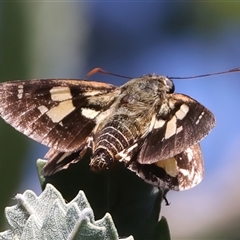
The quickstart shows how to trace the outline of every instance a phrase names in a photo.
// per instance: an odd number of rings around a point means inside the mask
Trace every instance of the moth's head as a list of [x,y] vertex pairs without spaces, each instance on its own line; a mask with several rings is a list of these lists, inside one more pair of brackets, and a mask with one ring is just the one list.
[[151,74],[143,76],[148,79],[148,81],[157,83],[158,87],[161,91],[165,91],[165,92],[170,94],[174,92],[175,91],[175,87],[173,81],[167,77],[165,76],[161,76],[153,74]]
[[154,89],[156,89],[161,92],[170,93],[170,94],[174,92],[175,88],[174,84],[172,80],[165,76],[161,76],[154,74],[149,74],[142,77],[142,80],[143,78],[146,82],[146,84],[150,86]]

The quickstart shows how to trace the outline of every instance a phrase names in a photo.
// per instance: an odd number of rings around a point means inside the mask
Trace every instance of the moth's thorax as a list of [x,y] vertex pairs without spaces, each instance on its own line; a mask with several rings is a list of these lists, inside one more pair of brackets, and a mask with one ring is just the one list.
[[125,84],[121,87],[122,92],[126,92],[133,93],[135,92],[144,94],[144,92],[146,96],[151,95],[151,97],[156,96],[160,94],[173,93],[174,91],[174,85],[172,81],[173,80],[171,80],[165,76],[161,76],[153,74],[149,74],[139,78],[136,78],[132,79]]
[[158,112],[159,108],[167,98],[167,95],[174,90],[174,86],[171,80],[164,76],[152,75],[147,75],[140,78],[136,78],[131,80],[121,87],[121,92],[117,101],[117,112],[128,116],[132,123],[133,123],[139,128],[140,134],[144,134],[146,130],[149,126],[149,122],[151,122],[152,117]]
[[151,122],[152,117],[156,114],[159,108],[167,98],[166,96],[174,90],[174,86],[171,80],[164,76],[152,75],[148,75],[141,77],[132,79],[117,90],[118,96],[113,103],[110,108],[103,112],[97,118],[97,125],[94,132],[99,132],[103,127],[114,119],[119,118],[119,122],[123,121],[120,119],[124,119],[127,126],[129,121],[130,129],[133,124],[139,131],[139,135],[144,134],[146,130],[149,126],[149,122]]

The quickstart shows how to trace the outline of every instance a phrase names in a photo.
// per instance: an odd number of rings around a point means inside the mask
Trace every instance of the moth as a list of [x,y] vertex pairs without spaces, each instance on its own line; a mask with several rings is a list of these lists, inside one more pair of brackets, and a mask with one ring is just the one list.
[[72,79],[47,79],[16,81],[5,82],[0,84],[0,116],[16,129],[31,138],[51,148],[44,158],[49,159],[43,170],[43,175],[48,176],[67,168],[72,164],[82,160],[87,150],[91,149],[92,155],[90,163],[90,169],[97,172],[109,168],[117,161],[123,162],[128,169],[135,172],[140,177],[147,182],[164,189],[181,190],[192,188],[202,180],[204,171],[202,154],[199,143],[213,128],[215,124],[215,119],[213,114],[201,104],[192,98],[184,94],[174,93],[174,83],[169,77],[151,74],[131,79],[120,87],[105,83],[93,81]]

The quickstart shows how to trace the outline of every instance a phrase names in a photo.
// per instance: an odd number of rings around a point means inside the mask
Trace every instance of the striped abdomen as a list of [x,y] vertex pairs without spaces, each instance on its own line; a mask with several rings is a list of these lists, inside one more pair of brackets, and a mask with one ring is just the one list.
[[122,115],[115,115],[108,123],[104,125],[101,129],[94,137],[93,142],[94,140],[93,154],[90,165],[92,171],[99,171],[106,168],[116,160],[117,160],[115,156],[120,152],[130,146],[138,136],[138,131],[136,126],[129,120],[128,116]]

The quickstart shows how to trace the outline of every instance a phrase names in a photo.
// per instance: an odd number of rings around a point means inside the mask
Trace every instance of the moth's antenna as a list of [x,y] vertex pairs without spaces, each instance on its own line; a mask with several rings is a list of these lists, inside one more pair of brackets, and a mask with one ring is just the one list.
[[109,75],[123,78],[130,79],[132,78],[128,77],[122,75],[116,74],[109,72],[106,71],[100,68],[95,68],[91,70],[91,72],[90,70],[86,76],[87,77],[89,77],[97,73],[99,73]]
[[225,71],[214,73],[199,75],[187,77],[168,77],[171,79],[188,79],[197,78],[206,77],[210,76],[223,74],[235,72],[239,72],[240,71],[240,67],[239,67],[237,68],[236,68]]

